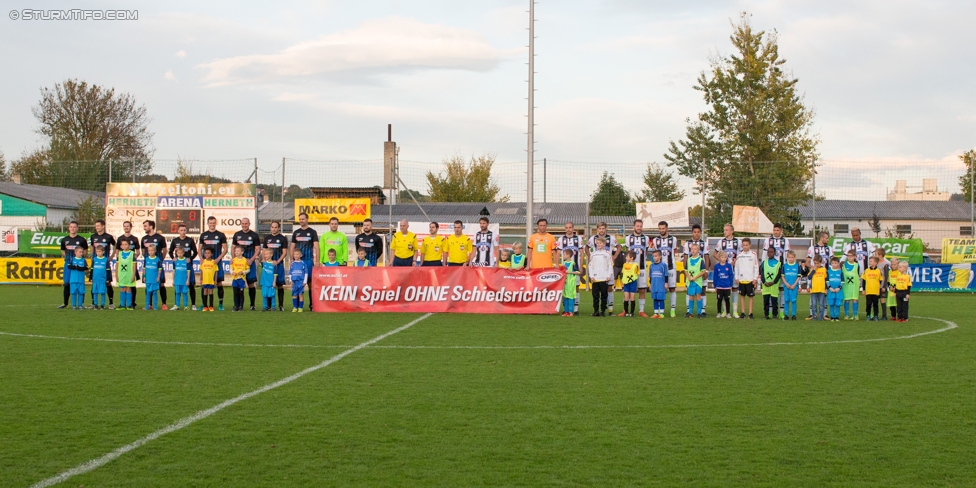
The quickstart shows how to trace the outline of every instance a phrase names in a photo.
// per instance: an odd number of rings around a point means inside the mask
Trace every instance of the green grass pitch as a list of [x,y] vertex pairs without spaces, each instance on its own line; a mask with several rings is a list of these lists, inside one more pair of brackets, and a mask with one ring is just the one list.
[[[714,319],[715,297],[711,295],[708,319],[591,318],[585,301],[583,317],[454,315],[438,314],[285,385],[244,400],[177,431],[165,435],[58,486],[178,487],[193,486],[828,486],[976,486],[976,333],[973,295],[913,294],[912,315],[950,320],[959,327],[903,339],[868,341],[947,329],[948,323],[916,317],[904,324],[865,321],[830,323]],[[188,416],[291,375],[418,318],[418,314],[293,314],[54,310],[61,297],[59,287],[0,287],[0,487],[26,487],[99,457]],[[806,316],[806,298],[801,296],[800,315]]]

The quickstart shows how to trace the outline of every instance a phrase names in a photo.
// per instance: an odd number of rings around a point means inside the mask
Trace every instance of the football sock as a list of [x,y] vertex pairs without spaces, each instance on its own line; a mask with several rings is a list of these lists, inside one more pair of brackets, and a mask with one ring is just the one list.
[[845,316],[849,316],[850,314],[850,302],[848,301],[844,301],[844,314]]
[[700,313],[701,312],[705,312],[707,304],[707,298],[703,290],[701,301]]
[[853,304],[853,314],[854,316],[858,316],[859,314],[859,301],[855,301]]
[[252,287],[248,288],[248,293],[251,307],[254,307],[256,294],[256,289],[257,288]]
[[160,282],[159,295],[159,302],[166,306],[167,298],[167,290],[164,284]]
[[273,298],[271,297],[267,297],[265,300],[266,304],[266,308],[267,308],[271,309],[272,307]]
[[192,306],[196,306],[196,302],[197,298],[195,286],[195,285],[190,284],[192,285],[189,285],[189,295],[191,303]]
[[106,284],[106,289],[108,298],[108,302],[110,305],[114,305],[114,289],[110,282]]
[[[218,285],[217,290],[218,301],[220,305],[223,305],[224,297],[224,287],[221,283],[221,285]],[[211,308],[213,305],[213,297],[211,293],[210,298],[211,302],[210,303]]]
[[129,304],[130,302],[130,308],[135,308],[135,303],[137,300],[137,290],[134,286],[130,288],[130,299]]
[[284,299],[284,288],[282,287],[278,287],[277,289],[278,305],[279,308],[283,307]]
[[293,305],[293,308],[298,308],[298,299],[295,297],[294,296],[292,301]]
[[675,309],[676,308],[677,298],[677,293],[676,291],[672,291],[671,293],[670,291],[670,301],[671,309]]
[[607,303],[608,309],[612,310],[614,307],[614,290],[612,289],[608,292]]
[[645,307],[646,299],[642,298],[640,298],[638,304],[639,302],[639,312],[643,313],[645,309]]
[[[70,285],[64,285],[63,288],[63,302],[64,306],[68,306],[69,300],[71,296],[70,289]],[[71,306],[75,306],[73,301]]]

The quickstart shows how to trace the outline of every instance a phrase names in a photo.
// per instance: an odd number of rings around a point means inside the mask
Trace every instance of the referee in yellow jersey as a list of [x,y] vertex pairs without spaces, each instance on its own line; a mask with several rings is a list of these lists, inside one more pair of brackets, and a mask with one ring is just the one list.
[[394,234],[390,243],[391,253],[393,256],[393,261],[392,266],[399,266],[410,267],[414,266],[414,259],[417,248],[417,239],[415,234],[409,231],[409,223],[405,218],[399,222],[400,231]]
[[468,266],[472,256],[473,248],[472,240],[468,236],[463,234],[463,224],[460,220],[454,221],[454,233],[448,236],[444,241],[444,256],[447,266]]
[[436,222],[429,223],[429,230],[430,234],[422,240],[420,247],[420,252],[421,266],[443,266],[444,237],[437,235],[440,225]]

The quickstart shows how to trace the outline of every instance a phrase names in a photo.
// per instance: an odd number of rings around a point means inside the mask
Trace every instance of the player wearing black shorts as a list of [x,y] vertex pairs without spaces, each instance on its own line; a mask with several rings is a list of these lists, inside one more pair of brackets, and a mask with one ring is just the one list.
[[176,249],[183,249],[185,258],[189,261],[188,277],[189,281],[188,285],[188,289],[191,302],[191,310],[196,310],[195,274],[193,270],[192,264],[197,255],[196,244],[194,240],[186,235],[187,227],[185,223],[179,223],[178,228],[179,236],[171,240],[169,248],[168,254],[171,259],[176,259],[174,254]]
[[[105,220],[97,220],[95,223],[95,232],[89,239],[90,244],[92,251],[92,256],[96,255],[93,250],[97,247],[101,247],[105,250],[104,254],[110,261],[117,243],[112,235],[105,233]],[[109,304],[108,309],[114,309],[114,290],[112,286],[112,275],[111,270],[107,270],[106,275],[106,288]],[[92,290],[93,305],[95,296],[94,291],[94,285],[93,283]]]
[[[155,221],[147,220],[143,222],[144,231],[147,233],[141,238],[140,245],[143,255],[148,255],[146,249],[148,245],[155,245],[157,256],[162,259],[167,249],[167,245],[165,237],[155,231],[156,226]],[[167,303],[167,294],[165,284],[165,272],[160,268],[159,275],[159,295],[162,310],[168,310]]]
[[243,218],[241,222],[241,230],[236,232],[232,237],[232,246],[240,246],[243,250],[243,257],[247,259],[249,267],[245,277],[249,295],[251,311],[256,311],[255,302],[256,295],[255,282],[257,281],[256,262],[259,258],[259,254],[256,252],[260,245],[261,241],[260,237],[257,233],[250,229],[250,222],[248,218]]
[[312,288],[311,283],[314,267],[319,261],[319,237],[316,230],[308,226],[308,215],[302,212],[299,216],[299,221],[300,227],[293,230],[289,253],[292,253],[296,249],[300,250],[302,254],[302,260],[309,271],[307,274],[307,285],[309,310],[312,310]]
[[211,215],[207,220],[208,230],[201,233],[198,243],[198,255],[203,256],[204,249],[211,249],[211,255],[217,265],[217,269],[214,282],[216,286],[218,299],[219,303],[218,310],[223,311],[224,288],[223,284],[224,276],[224,272],[223,259],[227,252],[228,246],[226,235],[216,229],[217,219]]
[[270,226],[271,233],[265,236],[262,242],[262,248],[272,249],[272,260],[275,265],[275,286],[277,290],[279,311],[283,311],[284,288],[285,278],[284,263],[289,245],[288,238],[280,233],[280,222],[272,222]]
[[88,247],[88,241],[83,237],[78,234],[78,223],[73,221],[68,224],[69,236],[63,238],[60,245],[61,253],[64,260],[64,267],[63,284],[64,304],[58,307],[60,309],[66,308],[71,295],[69,279],[70,275],[67,265],[75,255],[75,249],[79,247],[87,251]]
[[[139,238],[132,234],[132,224],[129,220],[123,223],[123,229],[124,233],[115,239],[116,243],[116,248],[111,259],[117,259],[120,245],[123,241],[128,242],[129,246],[129,250],[133,252],[133,262],[137,261],[140,255],[140,242]],[[138,281],[139,279],[138,267],[133,268],[133,280]],[[136,303],[136,287],[131,287],[132,303]]]

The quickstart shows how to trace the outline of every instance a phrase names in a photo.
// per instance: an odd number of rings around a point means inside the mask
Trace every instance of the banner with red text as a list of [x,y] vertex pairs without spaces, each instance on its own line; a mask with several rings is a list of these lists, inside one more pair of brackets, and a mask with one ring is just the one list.
[[556,313],[562,296],[566,273],[557,269],[514,271],[496,268],[458,267],[383,267],[365,268],[343,267],[315,267],[312,274],[313,310],[319,312],[424,312],[549,314]]

